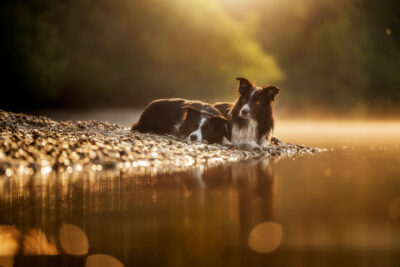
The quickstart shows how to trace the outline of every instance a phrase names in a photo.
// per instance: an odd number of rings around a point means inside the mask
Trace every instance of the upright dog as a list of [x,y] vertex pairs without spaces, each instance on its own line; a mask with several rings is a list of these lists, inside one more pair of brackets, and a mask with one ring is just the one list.
[[231,126],[231,140],[234,145],[240,146],[245,143],[252,148],[261,148],[266,149],[268,146],[268,138],[270,133],[274,126],[272,107],[273,102],[280,91],[279,87],[273,86],[258,87],[253,83],[244,78],[237,78],[239,85],[238,87],[239,95],[238,99],[233,103],[229,103],[225,102],[221,103],[216,103],[212,106],[220,111],[220,113],[230,120]]
[[172,99],[163,99],[152,101],[146,106],[140,117],[139,121],[132,126],[131,131],[136,130],[143,133],[168,134],[174,135],[178,137],[185,138],[189,141],[194,142],[201,142],[205,140],[209,143],[226,143],[230,137],[229,128],[229,121],[220,114],[218,110],[213,107],[209,104],[198,101],[193,101],[177,98]]

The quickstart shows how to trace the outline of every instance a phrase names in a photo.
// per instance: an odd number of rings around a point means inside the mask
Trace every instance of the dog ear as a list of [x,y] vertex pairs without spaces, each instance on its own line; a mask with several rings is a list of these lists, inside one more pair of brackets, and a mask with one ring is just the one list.
[[235,79],[239,81],[238,91],[239,90],[240,95],[244,95],[253,87],[253,83],[252,83],[248,80],[246,78],[242,78],[240,77]]
[[214,116],[210,118],[210,121],[218,123],[224,123],[228,124],[229,122],[229,120],[221,116]]
[[199,116],[201,113],[201,111],[195,107],[188,105],[186,105],[182,107],[182,108],[187,111],[186,112],[185,118],[191,117],[194,116]]
[[210,123],[213,125],[214,129],[218,129],[221,133],[222,131],[226,137],[230,138],[229,130],[230,128],[229,126],[230,122],[229,120],[221,116],[214,116],[210,118]]
[[275,86],[265,86],[267,87],[263,87],[263,89],[262,89],[264,93],[265,93],[267,97],[270,101],[274,101],[275,97],[279,94],[280,90],[280,88]]

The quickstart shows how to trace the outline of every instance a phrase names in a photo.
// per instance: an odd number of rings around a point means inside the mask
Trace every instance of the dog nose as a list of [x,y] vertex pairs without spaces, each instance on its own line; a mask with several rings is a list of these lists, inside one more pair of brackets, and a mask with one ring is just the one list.
[[246,116],[247,115],[249,114],[250,110],[248,109],[242,109],[242,115]]
[[190,135],[190,137],[189,137],[191,141],[196,141],[197,139],[197,135]]

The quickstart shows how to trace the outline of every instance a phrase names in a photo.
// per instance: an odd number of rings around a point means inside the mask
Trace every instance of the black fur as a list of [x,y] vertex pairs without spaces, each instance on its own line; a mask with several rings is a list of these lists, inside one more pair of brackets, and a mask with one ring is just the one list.
[[202,139],[210,143],[221,143],[224,137],[229,138],[229,132],[228,121],[226,118],[222,117],[218,110],[206,103],[198,101],[191,101],[177,98],[175,99],[161,99],[150,102],[145,108],[140,117],[139,121],[132,126],[132,131],[135,130],[145,133],[149,132],[159,134],[171,134],[179,137],[186,138],[197,129],[198,129],[202,118],[206,118],[205,124],[201,127]]
[[131,130],[136,130],[140,132],[145,133],[151,132],[157,134],[172,134],[176,135],[174,130],[174,126],[178,122],[182,120],[186,110],[182,108],[186,101],[182,99],[161,99],[150,102],[144,109],[140,117],[139,121],[133,124]]
[[261,88],[257,87],[251,82],[244,78],[236,78],[239,82],[238,88],[239,96],[234,103],[220,102],[212,105],[217,109],[227,118],[229,119],[232,126],[236,126],[237,128],[242,129],[249,127],[249,118],[244,118],[240,115],[240,111],[244,105],[249,104],[250,112],[248,117],[256,120],[258,125],[257,130],[257,140],[253,140],[260,144],[265,137],[267,140],[270,133],[274,126],[274,123],[272,109],[272,105],[280,90],[277,86],[266,86]]
[[216,102],[218,103],[214,103],[212,106],[218,110],[221,114],[223,116],[226,118],[230,117],[229,116],[229,113],[232,107],[232,103],[226,102]]

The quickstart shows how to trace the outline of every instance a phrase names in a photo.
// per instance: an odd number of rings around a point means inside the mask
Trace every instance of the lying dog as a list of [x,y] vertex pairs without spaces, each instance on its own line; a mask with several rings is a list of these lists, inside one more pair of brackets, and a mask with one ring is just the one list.
[[131,131],[136,130],[143,133],[167,134],[171,134],[176,136],[185,138],[189,141],[196,142],[201,142],[205,140],[209,143],[218,143],[222,144],[229,143],[228,139],[230,138],[229,129],[229,122],[226,118],[222,117],[218,110],[213,107],[209,104],[198,101],[192,101],[176,98],[174,99],[161,99],[150,102],[145,108],[140,117],[139,121],[132,126]]
[[230,120],[231,126],[231,140],[233,145],[250,147],[251,149],[258,148],[266,149],[268,146],[268,138],[270,133],[274,126],[274,123],[272,111],[272,104],[280,90],[278,87],[273,86],[257,87],[245,78],[236,78],[239,82],[239,98],[233,103],[222,102],[213,104],[215,105],[212,106],[219,110],[221,114]]

